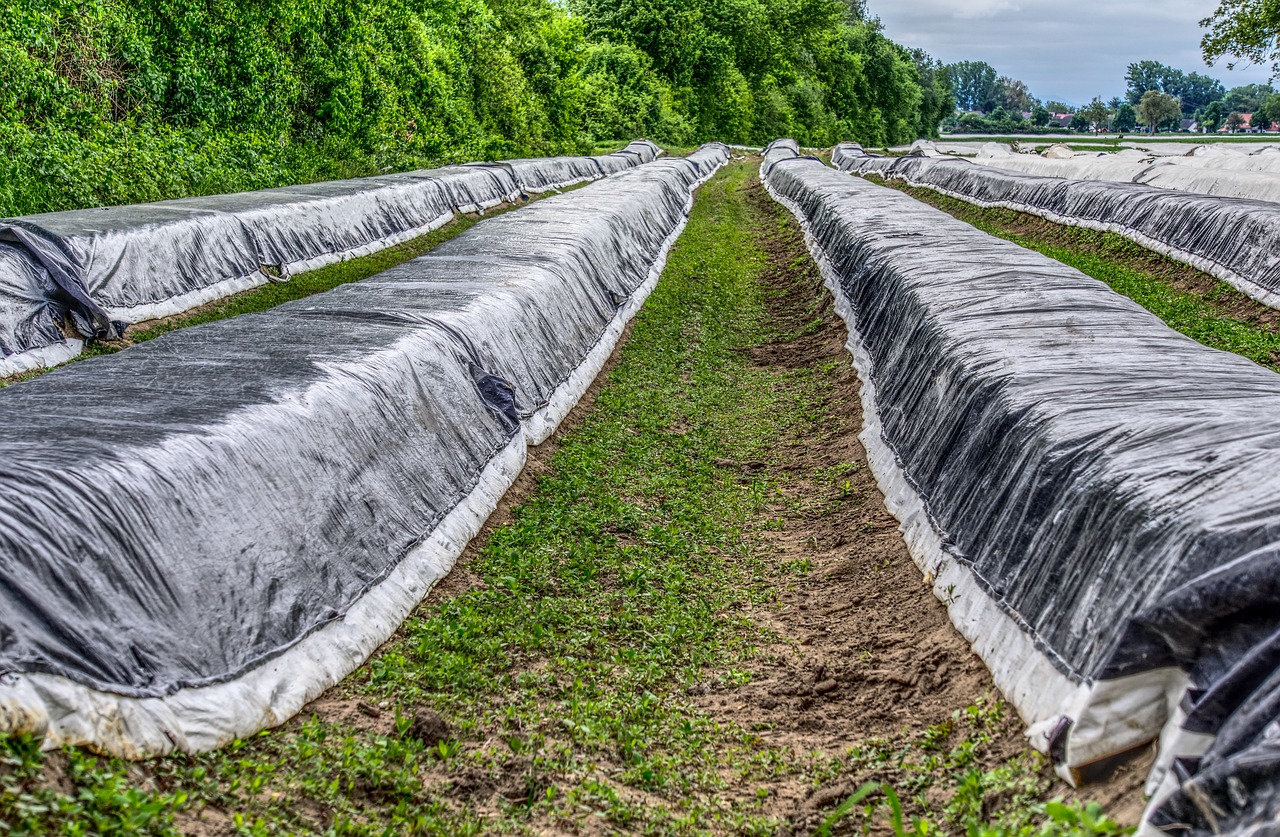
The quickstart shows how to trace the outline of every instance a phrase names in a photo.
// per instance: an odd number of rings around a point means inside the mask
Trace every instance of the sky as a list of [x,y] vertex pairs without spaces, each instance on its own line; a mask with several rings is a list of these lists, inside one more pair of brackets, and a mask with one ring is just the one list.
[[1125,70],[1131,62],[1148,59],[1218,78],[1228,88],[1267,81],[1269,66],[1227,69],[1225,59],[1212,68],[1205,65],[1198,46],[1203,32],[1198,22],[1215,11],[1217,0],[868,0],[868,12],[881,19],[887,36],[908,47],[920,47],[946,63],[968,60],[986,61],[1004,75],[1024,81],[1032,94],[1043,101],[1058,100],[1074,106],[1086,103],[1096,95],[1106,100],[1125,94]]

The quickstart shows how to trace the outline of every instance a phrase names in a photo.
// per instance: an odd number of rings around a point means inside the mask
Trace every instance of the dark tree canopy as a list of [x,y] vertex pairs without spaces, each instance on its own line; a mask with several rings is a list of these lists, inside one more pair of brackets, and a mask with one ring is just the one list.
[[949,65],[946,68],[955,96],[957,107],[963,110],[989,113],[1001,104],[1002,89],[997,71],[990,64],[980,61],[965,61]]
[[1252,113],[1259,107],[1268,96],[1278,92],[1268,84],[1251,84],[1233,88],[1227,92],[1223,102],[1223,108],[1227,111],[1238,111],[1244,113]]
[[1146,60],[1129,64],[1125,78],[1127,85],[1127,98],[1131,104],[1137,105],[1147,91],[1156,91],[1168,94],[1181,101],[1183,115],[1188,116],[1211,102],[1222,98],[1226,92],[1222,84],[1216,79],[1194,72],[1189,73],[1155,61]]

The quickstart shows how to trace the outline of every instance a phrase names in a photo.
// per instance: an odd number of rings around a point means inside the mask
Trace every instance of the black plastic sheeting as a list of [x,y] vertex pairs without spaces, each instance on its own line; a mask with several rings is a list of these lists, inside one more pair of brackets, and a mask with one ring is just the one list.
[[792,139],[777,139],[765,147],[762,153],[761,177],[766,177],[771,169],[781,161],[801,158],[800,146]]
[[291,186],[246,193],[181,199],[148,204],[69,211],[0,221],[0,239],[25,253],[31,271],[49,277],[57,293],[36,281],[0,297],[0,321],[40,321],[39,327],[25,330],[26,339],[2,346],[6,358],[62,341],[57,324],[64,322],[86,337],[105,338],[120,336],[127,324],[175,314],[217,298],[345,258],[367,254],[421,234],[450,220],[456,212],[475,212],[534,193],[595,179],[655,159],[657,147],[639,140],[617,154],[600,157],[562,157],[464,165],[374,177]]
[[[1046,745],[1056,761],[1069,760],[1078,735],[1095,735],[1094,756],[1127,749],[1164,733],[1165,796],[1147,813],[1151,826],[1197,834],[1232,833],[1275,820],[1280,804],[1280,484],[1280,377],[1243,358],[1204,347],[1167,327],[1137,304],[1059,262],[993,237],[899,193],[801,159],[777,163],[767,184],[808,222],[814,250],[847,306],[856,358],[874,401],[871,417],[906,490],[918,495],[943,561],[967,569],[984,601],[951,601],[949,611],[969,613],[968,636],[994,671],[1017,672],[1045,663],[1079,688],[1088,699],[1055,721],[1045,709],[1058,696],[1029,693],[1009,695],[1027,719],[1053,731]],[[985,607],[1026,640],[983,637],[997,625],[974,616]],[[947,162],[932,171],[968,171],[972,166]]]
[[729,158],[724,146],[707,146],[685,159],[665,159],[484,222],[425,255],[377,276],[255,314],[184,329],[109,356],[92,358],[0,391],[0,645],[0,673],[51,674],[111,694],[145,698],[227,681],[278,657],[312,632],[344,616],[474,489],[491,460],[515,441],[529,417],[555,400],[579,395],[562,389],[654,269],[684,219],[692,188]]
[[998,206],[1034,214],[1058,222],[1116,233],[1222,279],[1253,298],[1272,307],[1280,307],[1280,206],[1273,202],[1181,192],[1137,183],[1065,179],[1005,170],[960,159],[910,155],[894,159],[867,155],[853,143],[835,148],[831,162],[843,171],[901,179],[913,186],[923,186],[982,206]]
[[46,271],[31,263],[18,248],[0,244],[0,355],[7,356],[26,351],[33,347],[46,346],[63,341],[63,335],[56,325],[53,299],[59,291]]

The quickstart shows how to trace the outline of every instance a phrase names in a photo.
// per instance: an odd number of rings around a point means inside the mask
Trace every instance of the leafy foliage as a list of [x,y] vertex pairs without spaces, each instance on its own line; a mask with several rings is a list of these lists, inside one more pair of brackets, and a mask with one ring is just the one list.
[[[858,6],[835,0],[575,0],[571,11],[555,0],[24,0],[0,11],[0,215],[215,193],[474,159],[588,151],[598,142],[642,135],[680,146],[711,139],[758,144],[785,134],[816,145],[850,139],[879,144],[935,134],[949,96],[933,65],[888,40]],[[923,66],[929,95],[920,89]]]
[[1179,100],[1181,105],[1181,113],[1189,117],[1197,110],[1226,95],[1225,87],[1218,80],[1194,72],[1188,73],[1152,60],[1145,60],[1129,64],[1126,77],[1128,101],[1135,106],[1140,104],[1145,94],[1151,91],[1161,92]]
[[1136,111],[1139,119],[1155,131],[1163,124],[1171,122],[1181,116],[1183,111],[1178,99],[1171,95],[1154,90],[1149,90],[1142,97],[1137,106]]
[[1201,45],[1205,62],[1211,65],[1225,56],[1232,56],[1236,59],[1226,62],[1230,70],[1241,60],[1248,64],[1271,65],[1273,75],[1280,75],[1280,7],[1270,0],[1220,0],[1219,6],[1211,16],[1200,21],[1200,25],[1210,30],[1202,37]]

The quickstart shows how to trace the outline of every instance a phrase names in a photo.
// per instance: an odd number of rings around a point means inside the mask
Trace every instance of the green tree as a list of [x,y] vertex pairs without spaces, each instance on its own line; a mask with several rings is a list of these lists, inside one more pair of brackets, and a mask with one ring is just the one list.
[[1141,98],[1136,109],[1139,119],[1150,127],[1153,133],[1163,124],[1172,120],[1180,118],[1182,114],[1182,109],[1180,103],[1174,96],[1155,90],[1148,90]]
[[1089,104],[1080,113],[1095,133],[1105,131],[1108,126],[1111,113],[1100,97],[1095,96]]
[[999,105],[1003,93],[997,71],[989,63],[978,61],[965,61],[945,66],[958,107],[967,111],[991,112]]
[[1049,122],[1051,115],[1049,111],[1042,105],[1036,105],[1032,111],[1030,119],[1031,124],[1037,127],[1044,127]]
[[1263,130],[1271,130],[1271,126],[1275,123],[1280,122],[1280,93],[1272,93],[1264,98],[1253,113],[1252,124]]
[[1089,130],[1089,122],[1081,112],[1078,112],[1073,115],[1068,128],[1073,131],[1082,132]]
[[1113,129],[1119,132],[1126,132],[1133,131],[1137,124],[1137,115],[1132,105],[1131,106],[1127,101],[1118,103],[1115,109],[1112,124]]
[[1225,112],[1224,103],[1220,100],[1212,102],[1202,110],[1200,115],[1197,120],[1203,129],[1211,133],[1216,132],[1223,124],[1225,117]]
[[1252,113],[1259,107],[1268,96],[1278,92],[1268,84],[1251,84],[1236,87],[1229,90],[1223,100],[1223,108],[1226,112],[1237,111],[1244,113]]
[[1130,103],[1137,105],[1147,91],[1153,90],[1165,93],[1179,99],[1184,114],[1189,116],[1196,110],[1226,95],[1222,84],[1215,79],[1198,73],[1189,73],[1155,61],[1146,60],[1130,64],[1126,73],[1127,95]]
[[999,77],[998,82],[1000,89],[998,104],[1009,110],[1020,113],[1028,111],[1032,108],[1033,97],[1029,93],[1027,86],[1024,82],[1007,77]]
[[1233,69],[1239,61],[1262,65],[1270,64],[1273,77],[1280,74],[1280,6],[1272,0],[1220,0],[1219,6],[1212,15],[1200,21],[1200,25],[1208,30],[1200,42],[1205,62],[1212,66],[1224,56],[1234,56],[1227,63],[1228,69]]
[[1243,115],[1237,111],[1233,111],[1226,117],[1226,126],[1229,132],[1234,133],[1244,126],[1246,121]]
[[922,49],[911,49],[910,54],[917,71],[918,81],[922,94],[917,132],[920,136],[934,138],[939,137],[939,127],[943,120],[953,115],[956,107],[955,95],[951,87],[951,80],[942,63],[934,59]]

